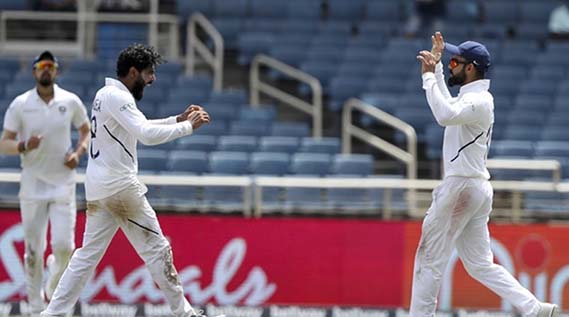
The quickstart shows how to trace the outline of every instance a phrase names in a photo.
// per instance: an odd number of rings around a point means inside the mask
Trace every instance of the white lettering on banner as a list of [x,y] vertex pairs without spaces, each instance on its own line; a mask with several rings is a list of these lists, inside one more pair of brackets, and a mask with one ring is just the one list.
[[332,317],[389,317],[389,311],[385,310],[365,310],[358,308],[343,309],[336,307],[332,307]]
[[[244,282],[232,291],[228,291],[227,287],[236,275],[246,255],[246,240],[239,238],[234,238],[227,243],[222,250],[214,266],[212,282],[209,286],[202,287],[199,280],[202,276],[202,271],[198,266],[191,265],[179,271],[179,277],[186,293],[195,304],[203,304],[213,299],[220,305],[233,305],[242,303],[248,306],[256,306],[264,303],[273,295],[277,288],[276,284],[269,282],[266,274],[262,268],[256,266],[252,268]],[[101,273],[89,280],[80,297],[83,302],[90,301],[105,289],[122,303],[133,303],[144,297],[148,300],[155,301],[164,300],[164,295],[155,285],[150,274],[143,264],[129,273],[118,283],[112,266],[103,267]],[[25,277],[23,264],[15,247],[16,243],[23,241],[23,230],[21,224],[17,224],[4,231],[0,236],[0,259],[10,279],[0,283],[0,301],[4,301],[16,295],[23,290]]]
[[482,310],[478,311],[473,311],[469,312],[464,310],[459,310],[457,315],[459,316],[457,317],[510,317],[513,315],[510,313],[498,312]]
[[171,316],[171,311],[170,307],[166,304],[155,305],[149,303],[145,303],[144,306],[144,316],[147,317],[160,317]]
[[229,306],[219,307],[211,305],[206,305],[206,311],[208,316],[224,315],[234,317],[261,317],[263,313],[263,308],[257,307],[241,307]]
[[11,227],[4,231],[0,237],[0,261],[2,262],[3,266],[11,280],[0,282],[0,301],[4,301],[20,292],[25,295],[25,278],[24,265],[16,249],[15,244],[17,242],[23,241],[23,229],[20,223]]
[[270,306],[270,317],[300,317],[298,316],[307,317],[326,317],[326,309],[308,308],[301,308],[297,306],[284,307]]
[[80,307],[81,307],[81,316],[99,317],[111,317],[115,316],[120,317],[136,317],[137,308],[136,306],[128,305],[120,305],[104,303],[100,304],[95,304],[91,305],[86,303],[82,303]]
[[9,316],[10,312],[11,312],[12,306],[9,302],[8,304],[0,304],[0,315],[1,317],[5,317]]

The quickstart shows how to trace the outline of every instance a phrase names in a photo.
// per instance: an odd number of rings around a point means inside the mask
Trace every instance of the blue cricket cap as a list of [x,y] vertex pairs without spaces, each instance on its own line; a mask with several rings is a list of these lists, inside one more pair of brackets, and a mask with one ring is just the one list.
[[486,47],[482,44],[478,42],[472,41],[466,41],[457,46],[449,43],[445,43],[444,49],[453,55],[459,55],[472,62],[477,68],[485,71],[490,67],[491,63],[491,57],[489,52]]
[[56,57],[49,51],[46,50],[34,58],[33,63],[32,61],[32,66],[36,64],[38,62],[42,60],[49,60],[53,61],[56,65],[58,65],[58,61]]

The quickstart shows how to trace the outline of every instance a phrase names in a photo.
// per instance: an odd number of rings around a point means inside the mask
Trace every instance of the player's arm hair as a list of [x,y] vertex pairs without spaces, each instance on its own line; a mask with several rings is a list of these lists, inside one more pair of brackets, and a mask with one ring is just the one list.
[[0,138],[0,154],[7,155],[17,155],[24,151],[25,151],[25,142],[23,141],[18,142],[16,139],[17,133],[15,132],[4,129]]
[[90,138],[90,125],[88,121],[84,123],[78,128],[79,136],[75,149],[75,152],[79,155],[77,156],[82,156],[87,150],[89,144]]

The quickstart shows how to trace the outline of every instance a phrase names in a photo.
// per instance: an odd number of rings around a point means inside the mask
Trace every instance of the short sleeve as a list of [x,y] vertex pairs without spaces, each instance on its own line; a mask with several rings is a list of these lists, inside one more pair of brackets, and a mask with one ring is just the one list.
[[4,119],[4,124],[3,128],[10,131],[14,132],[18,132],[20,131],[22,126],[21,117],[19,109],[19,105],[20,103],[16,98],[10,105],[7,110]]
[[85,107],[80,98],[75,96],[73,100],[75,104],[74,111],[72,119],[72,122],[75,128],[77,129],[82,125],[87,122],[88,122],[87,112]]

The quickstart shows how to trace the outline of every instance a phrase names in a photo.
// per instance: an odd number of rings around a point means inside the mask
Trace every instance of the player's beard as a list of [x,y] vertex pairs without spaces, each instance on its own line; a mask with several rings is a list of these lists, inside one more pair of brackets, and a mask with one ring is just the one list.
[[39,79],[37,80],[38,84],[45,87],[49,86],[53,84],[53,80],[49,73],[43,73]]
[[450,75],[450,76],[448,79],[448,85],[452,87],[453,86],[457,85],[462,86],[466,80],[466,76],[465,69],[464,66],[461,71],[459,73],[455,74],[453,74],[451,70]]
[[134,98],[138,101],[139,101],[142,99],[143,95],[143,91],[146,85],[146,83],[142,77],[140,75],[135,82],[131,91],[131,92]]

